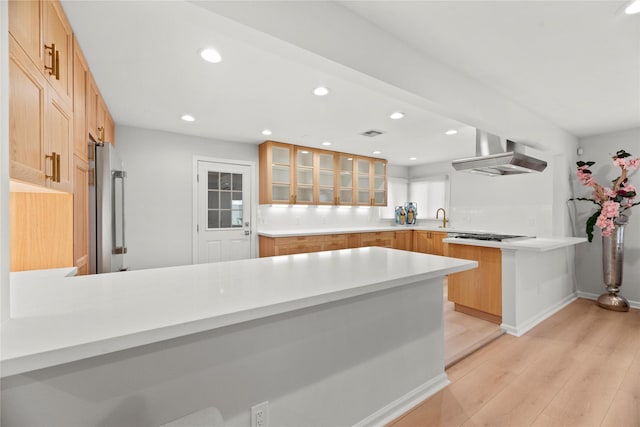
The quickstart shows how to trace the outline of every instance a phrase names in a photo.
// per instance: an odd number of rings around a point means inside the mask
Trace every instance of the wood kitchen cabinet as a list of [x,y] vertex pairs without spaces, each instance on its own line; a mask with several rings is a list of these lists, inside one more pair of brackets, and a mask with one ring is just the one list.
[[73,195],[69,193],[23,192],[11,192],[9,204],[10,212],[10,271],[21,271],[37,269],[45,269],[69,267],[73,264],[73,217],[68,213],[73,211]]
[[413,230],[406,230],[404,231],[396,231],[395,233],[394,248],[402,250],[411,251],[413,250]]
[[295,203],[293,186],[294,178],[294,146],[273,141],[267,141],[259,146],[259,204],[291,204]]
[[259,148],[260,189],[259,204],[347,205],[386,206],[387,200],[387,160],[377,159],[281,143],[273,141],[265,141]]
[[52,86],[66,102],[70,102],[73,90],[72,79],[72,29],[59,2],[52,0],[34,0],[30,1],[12,0],[8,3],[9,15],[9,32],[17,43],[21,46],[27,56]]
[[447,256],[447,245],[442,240],[447,237],[448,233],[419,230],[413,230],[413,250],[417,252],[443,256]]
[[459,273],[448,275],[448,299],[455,303],[455,310],[481,318],[500,325],[502,317],[502,287],[501,252],[500,248],[493,248],[467,245],[451,244],[448,249],[450,257],[459,258],[478,261],[478,268]]
[[348,154],[338,153],[337,152],[336,159],[337,166],[336,167],[337,172],[336,187],[337,205],[353,205],[355,198],[355,188],[354,184],[355,174],[355,162],[353,156]]
[[377,246],[389,248],[394,248],[395,232],[389,231],[390,232],[385,231],[385,232],[360,233],[360,247]]
[[323,150],[312,149],[306,147],[294,146],[295,160],[295,178],[294,193],[293,197],[296,204],[323,205],[332,205],[336,203],[335,194],[335,182],[336,178],[334,152]]
[[86,133],[89,139],[95,142],[107,142],[115,145],[114,123],[112,117],[100,92],[92,74],[88,70],[86,84]]
[[72,107],[69,101],[54,90],[17,42],[10,36],[9,94],[10,178],[67,192],[72,191],[72,154],[71,149],[73,130]]

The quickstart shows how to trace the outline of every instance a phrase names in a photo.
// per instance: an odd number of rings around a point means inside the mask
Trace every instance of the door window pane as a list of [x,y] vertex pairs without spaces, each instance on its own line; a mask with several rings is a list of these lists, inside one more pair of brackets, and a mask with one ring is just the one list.
[[242,174],[233,174],[232,177],[232,189],[235,191],[242,191]]
[[220,209],[224,210],[228,210],[231,209],[231,192],[227,191],[221,191],[220,194]]
[[219,207],[219,191],[209,191],[208,194],[208,209],[218,209]]
[[334,195],[333,197],[334,192],[332,188],[321,188],[319,191],[320,200],[318,200],[322,203],[333,203],[334,201]]
[[242,227],[243,223],[243,175],[223,172],[208,172],[207,217],[207,225],[208,229],[238,227]]
[[219,189],[219,173],[217,172],[208,172],[208,189],[211,190],[215,190]]
[[340,193],[340,202],[343,203],[352,203],[353,201],[353,195],[352,190],[348,189],[350,190],[341,190]]
[[230,190],[231,188],[231,175],[233,174],[227,173],[221,173],[220,176],[220,189],[223,190]]
[[223,210],[221,211],[220,212],[220,228],[230,228],[231,226],[231,211],[229,210]]
[[208,228],[219,228],[219,211],[217,210],[209,210],[208,213]]

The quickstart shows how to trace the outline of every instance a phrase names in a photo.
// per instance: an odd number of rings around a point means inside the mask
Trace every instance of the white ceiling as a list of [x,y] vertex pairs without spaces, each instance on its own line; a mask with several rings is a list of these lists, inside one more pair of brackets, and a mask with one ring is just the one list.
[[[365,155],[377,150],[394,165],[434,162],[474,154],[474,128],[430,112],[418,99],[401,90],[268,37],[185,1],[63,1],[63,6],[116,123],[242,143],[258,143],[268,138],[259,134],[264,127],[274,131],[269,139],[316,147],[326,140],[334,142],[330,149]],[[360,1],[339,3],[377,25],[383,30],[520,103],[575,135],[582,136],[640,126],[640,16],[627,17],[619,14],[620,2],[569,1],[559,2]],[[203,63],[198,54],[199,49],[213,44],[224,55],[221,64]],[[332,91],[327,97],[314,97],[310,91],[317,85],[327,85]],[[385,134],[371,139],[359,134],[370,129],[382,130]],[[178,118],[185,112],[196,116],[196,123],[185,123]],[[394,121],[388,117],[392,111],[404,111],[406,118]],[[457,136],[444,136],[447,129],[458,129]]]

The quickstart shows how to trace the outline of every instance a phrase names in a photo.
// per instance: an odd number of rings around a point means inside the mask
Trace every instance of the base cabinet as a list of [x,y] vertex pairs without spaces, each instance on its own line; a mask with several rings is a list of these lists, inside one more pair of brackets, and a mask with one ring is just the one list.
[[452,244],[448,248],[449,256],[459,258],[478,261],[478,268],[459,273],[448,275],[448,299],[455,303],[455,310],[476,316],[500,324],[502,317],[502,286],[501,250],[497,248],[492,248],[466,245]]
[[442,256],[447,256],[446,250],[447,246],[442,240],[447,237],[448,234],[444,232],[438,232],[418,230],[413,230],[413,251]]

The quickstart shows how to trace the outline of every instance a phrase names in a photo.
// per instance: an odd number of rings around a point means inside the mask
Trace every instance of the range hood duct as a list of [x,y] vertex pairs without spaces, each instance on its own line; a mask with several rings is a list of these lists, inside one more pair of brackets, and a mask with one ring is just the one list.
[[525,155],[521,146],[511,140],[506,140],[506,151],[502,147],[500,137],[476,128],[476,157],[453,160],[452,165],[456,170],[492,176],[505,175],[510,175],[544,171],[547,166],[547,162]]

